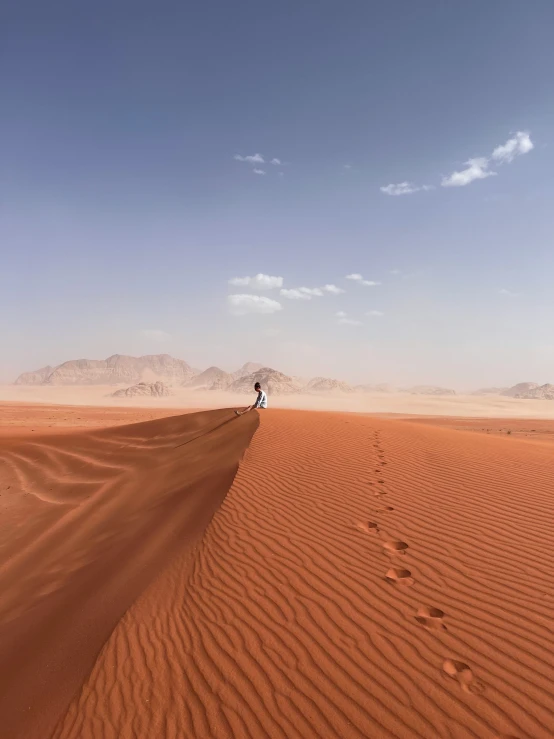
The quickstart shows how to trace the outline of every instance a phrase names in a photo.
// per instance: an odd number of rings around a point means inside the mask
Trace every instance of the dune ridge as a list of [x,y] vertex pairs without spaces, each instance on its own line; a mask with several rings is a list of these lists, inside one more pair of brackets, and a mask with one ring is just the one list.
[[54,732],[53,739],[130,739],[138,736],[227,738],[232,737],[360,737],[408,739],[494,739],[505,735],[522,739],[546,739],[554,734],[554,700],[552,696],[553,534],[551,453],[546,446],[411,423],[341,414],[273,410],[264,415],[229,493],[210,524],[190,561],[178,556],[129,609],[108,640],[85,685]]
[[98,431],[0,440],[0,479],[2,483],[0,502],[0,699],[1,735],[15,739],[46,739],[89,673],[102,646],[127,608],[177,553],[183,556],[191,551],[226,494],[245,449],[258,424],[256,413],[237,419],[230,409],[172,417]]

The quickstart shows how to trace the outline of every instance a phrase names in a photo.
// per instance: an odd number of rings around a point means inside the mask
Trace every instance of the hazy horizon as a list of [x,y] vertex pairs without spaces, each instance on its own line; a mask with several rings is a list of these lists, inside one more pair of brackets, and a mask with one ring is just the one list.
[[[215,366],[230,374],[242,368],[245,364],[250,363],[260,364],[264,367],[279,371],[286,375],[307,380],[317,377],[325,377],[332,379],[341,380],[353,385],[366,384],[370,385],[389,384],[399,391],[420,385],[438,386],[455,390],[458,394],[470,393],[491,387],[503,387],[497,384],[485,386],[473,387],[447,385],[430,382],[422,382],[418,383],[408,382],[390,383],[386,380],[351,381],[344,377],[326,375],[322,373],[316,373],[300,375],[289,371],[285,368],[276,366],[253,359],[249,359],[239,365],[210,365],[199,367],[189,362],[183,357],[172,357],[176,359],[183,360],[194,369],[200,372]],[[67,360],[57,363],[49,363],[26,370],[21,373],[37,371],[46,366],[55,367],[68,361],[73,361],[82,359],[105,360],[110,357],[74,357],[73,360]],[[78,385],[69,384],[52,385],[53,388],[73,387],[78,388],[96,387],[97,383]],[[10,380],[4,381],[0,379],[0,385],[12,385],[17,378],[16,376]],[[534,380],[520,380],[517,382],[534,382]],[[129,383],[119,382],[118,385],[129,385]],[[507,388],[518,383],[511,383]],[[122,355],[121,351],[114,354]],[[155,354],[163,354],[162,351]]]
[[385,4],[312,2],[263,7],[251,0],[191,7],[172,2],[104,2],[78,7],[66,0],[49,7],[35,1],[6,9],[1,31],[3,112],[0,122],[0,239],[3,261],[0,277],[0,383],[12,383],[20,373],[78,358],[103,359],[116,353],[133,355],[167,353],[203,370],[213,364],[229,371],[253,360],[297,377],[326,376],[356,384],[439,385],[462,391],[527,381],[554,382],[552,200],[554,93],[553,4],[540,0],[526,13],[516,2],[414,3],[402,0]]

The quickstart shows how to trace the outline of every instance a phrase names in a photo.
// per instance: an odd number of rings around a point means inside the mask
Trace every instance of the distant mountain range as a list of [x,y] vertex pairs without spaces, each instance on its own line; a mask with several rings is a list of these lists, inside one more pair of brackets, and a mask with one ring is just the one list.
[[173,358],[166,354],[135,357],[116,354],[104,360],[95,360],[81,359],[67,361],[53,368],[48,366],[32,372],[24,373],[17,378],[14,384],[33,385],[83,385],[130,384],[141,382],[154,382],[158,380],[178,384],[189,381],[196,373],[185,361]]
[[[183,360],[177,359],[165,354],[136,357],[116,354],[104,360],[77,359],[65,362],[55,367],[46,366],[37,370],[21,374],[14,383],[18,385],[63,386],[70,385],[125,385],[129,387],[114,392],[116,396],[153,395],[172,394],[165,386],[181,386],[199,390],[224,391],[235,393],[251,393],[255,382],[259,382],[269,394],[278,395],[298,393],[323,395],[343,395],[357,392],[376,393],[408,393],[417,395],[452,396],[456,394],[452,389],[423,385],[406,388],[395,387],[387,384],[365,384],[354,386],[340,380],[321,377],[309,379],[296,378],[254,362],[248,362],[234,372],[230,373],[214,366],[202,371],[195,370]],[[487,388],[475,391],[474,395],[498,395],[516,398],[554,400],[554,385],[547,384],[540,386],[536,383],[520,383],[510,388]]]

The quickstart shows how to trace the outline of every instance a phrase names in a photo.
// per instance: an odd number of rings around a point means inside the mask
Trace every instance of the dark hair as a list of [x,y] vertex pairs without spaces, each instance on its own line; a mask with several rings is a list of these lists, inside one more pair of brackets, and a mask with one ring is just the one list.
[[260,389],[261,389],[261,386],[259,382],[256,382],[254,388],[255,390]]

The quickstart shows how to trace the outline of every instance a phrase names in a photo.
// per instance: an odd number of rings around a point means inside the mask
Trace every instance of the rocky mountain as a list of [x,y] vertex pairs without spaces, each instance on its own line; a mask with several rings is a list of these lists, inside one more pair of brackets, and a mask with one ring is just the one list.
[[[116,354],[104,360],[81,359],[68,361],[54,367],[46,366],[34,371],[22,373],[14,383],[18,385],[124,385],[123,394],[137,386],[141,387],[141,391],[129,392],[129,396],[149,394],[143,387],[159,383],[191,388],[251,394],[255,382],[259,381],[268,393],[277,395],[295,393],[340,395],[353,392],[372,393],[408,393],[413,395],[450,396],[456,395],[455,390],[434,386],[420,385],[408,388],[398,388],[385,383],[379,384],[361,384],[354,387],[340,380],[321,377],[309,379],[289,376],[255,362],[248,362],[231,374],[215,366],[202,371],[195,370],[184,361],[165,354],[136,357]],[[484,388],[471,393],[476,396],[495,395],[524,399],[541,399],[554,400],[554,385],[523,382],[508,388]]]
[[53,368],[49,365],[34,371],[22,373],[16,380],[14,384],[19,385],[38,385],[43,384],[53,370]]
[[431,386],[419,385],[406,389],[406,392],[416,395],[449,396],[456,395],[455,390],[435,386]]
[[506,389],[501,393],[504,396],[516,398],[522,398],[526,397],[535,390],[539,387],[538,383],[528,382],[523,382]]
[[[104,360],[90,360],[86,359],[72,360],[63,363],[54,368],[44,368],[34,373],[25,373],[16,380],[16,384],[73,385],[117,384],[136,384],[140,382],[154,382],[158,380],[173,384],[180,384],[189,380],[193,377],[194,373],[190,366],[182,360],[176,359],[166,354],[135,357],[116,354]],[[36,378],[41,372],[44,379],[38,384]]]
[[301,391],[301,385],[288,376],[270,368],[262,368],[252,373],[236,380],[227,388],[228,392],[244,394],[253,394],[255,382],[259,382],[264,390],[270,395],[281,395],[295,393]]
[[264,366],[261,364],[253,362],[247,362],[239,369],[232,373],[232,377],[236,380],[249,375],[260,370],[264,369]]
[[302,388],[302,392],[305,392],[317,394],[341,394],[354,392],[354,387],[342,381],[323,377],[316,377],[311,380]]
[[503,392],[502,395],[520,399],[531,399],[554,400],[554,385],[549,383],[540,386],[536,383],[520,383]]
[[200,373],[184,384],[188,387],[200,389],[204,388],[209,389],[216,389],[212,386],[216,385],[218,389],[224,389],[233,382],[233,376],[217,367],[213,366]]
[[142,383],[142,382],[130,387],[118,390],[111,394],[111,397],[135,397],[139,396],[146,397],[158,397],[171,396],[173,394],[169,387],[162,382],[158,382],[152,383]]
[[229,387],[230,384],[227,379],[223,378],[216,378],[213,383],[206,388],[207,390],[212,391],[226,391]]

